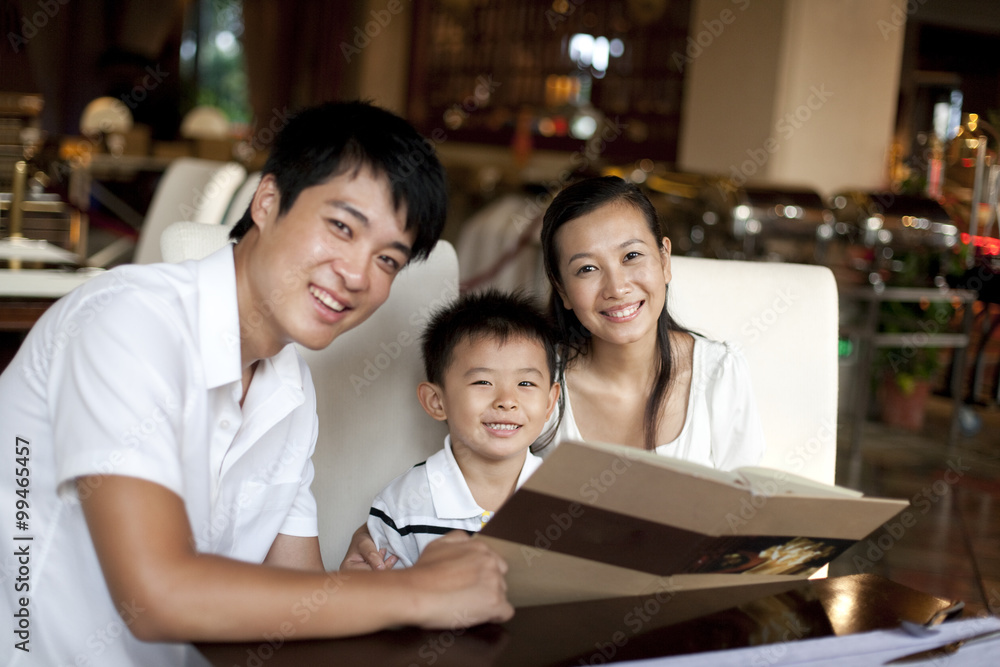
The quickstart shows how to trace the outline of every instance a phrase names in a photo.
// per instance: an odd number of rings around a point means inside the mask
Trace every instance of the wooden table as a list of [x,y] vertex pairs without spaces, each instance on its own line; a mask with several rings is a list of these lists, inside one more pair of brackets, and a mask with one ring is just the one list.
[[[746,647],[775,645],[812,638],[833,637],[898,627],[901,619],[924,624],[938,612],[953,608],[955,603],[930,596],[873,575],[862,574],[821,580],[735,586],[708,590],[664,592],[645,596],[520,608],[512,620],[504,624],[430,631],[406,628],[346,639],[296,642],[294,614],[270,641],[238,644],[204,644],[197,647],[211,666],[258,665],[273,667],[296,665],[406,666],[433,665],[440,667],[585,665]],[[733,575],[740,581],[750,575]]]

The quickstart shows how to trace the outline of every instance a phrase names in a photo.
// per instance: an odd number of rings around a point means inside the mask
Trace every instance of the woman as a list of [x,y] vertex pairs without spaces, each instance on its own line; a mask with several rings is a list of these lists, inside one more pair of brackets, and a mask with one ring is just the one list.
[[669,240],[662,235],[655,208],[637,187],[617,177],[600,177],[578,182],[559,193],[544,214],[542,244],[546,271],[553,288],[551,309],[563,343],[561,410],[555,440],[583,439],[628,445],[722,469],[758,464],[765,447],[745,359],[735,348],[688,332],[672,320],[666,308],[667,285],[671,277]]

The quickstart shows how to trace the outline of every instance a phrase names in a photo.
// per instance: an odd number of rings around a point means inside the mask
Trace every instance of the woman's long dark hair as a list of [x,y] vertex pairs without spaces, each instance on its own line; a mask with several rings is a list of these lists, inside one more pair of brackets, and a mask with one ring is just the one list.
[[[564,378],[567,365],[579,356],[587,356],[591,347],[591,333],[582,324],[573,311],[565,308],[556,288],[563,286],[559,272],[555,235],[558,229],[565,224],[590,213],[603,206],[614,203],[633,207],[642,214],[658,245],[663,237],[658,216],[651,202],[638,187],[616,176],[589,178],[567,187],[556,196],[544,214],[541,236],[544,264],[547,276],[553,287],[549,309],[559,336],[560,360],[558,378],[563,388],[559,395],[560,420],[564,414],[566,389]],[[654,451],[661,410],[669,392],[672,375],[671,331],[686,331],[669,316],[666,300],[658,319],[657,334],[658,355],[655,382],[645,408],[643,427],[645,449]]]

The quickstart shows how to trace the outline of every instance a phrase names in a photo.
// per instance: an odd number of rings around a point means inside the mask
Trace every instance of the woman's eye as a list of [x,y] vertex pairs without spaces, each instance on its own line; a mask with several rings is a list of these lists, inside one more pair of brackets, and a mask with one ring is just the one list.
[[387,256],[381,256],[380,259],[385,264],[394,272],[400,270],[400,263],[395,259],[391,257]]
[[626,254],[624,258],[627,261],[641,256],[641,253],[637,251],[632,251],[627,253]]
[[576,272],[577,275],[594,271],[597,268],[592,265],[584,265],[579,268]]

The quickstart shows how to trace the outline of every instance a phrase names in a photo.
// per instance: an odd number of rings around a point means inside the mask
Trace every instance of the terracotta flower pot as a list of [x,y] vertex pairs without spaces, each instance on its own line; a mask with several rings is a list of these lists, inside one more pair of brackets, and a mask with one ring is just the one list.
[[881,419],[885,423],[911,431],[919,432],[923,429],[926,403],[931,390],[931,382],[927,380],[915,380],[907,384],[906,390],[900,387],[894,376],[887,376],[882,380],[881,391]]

